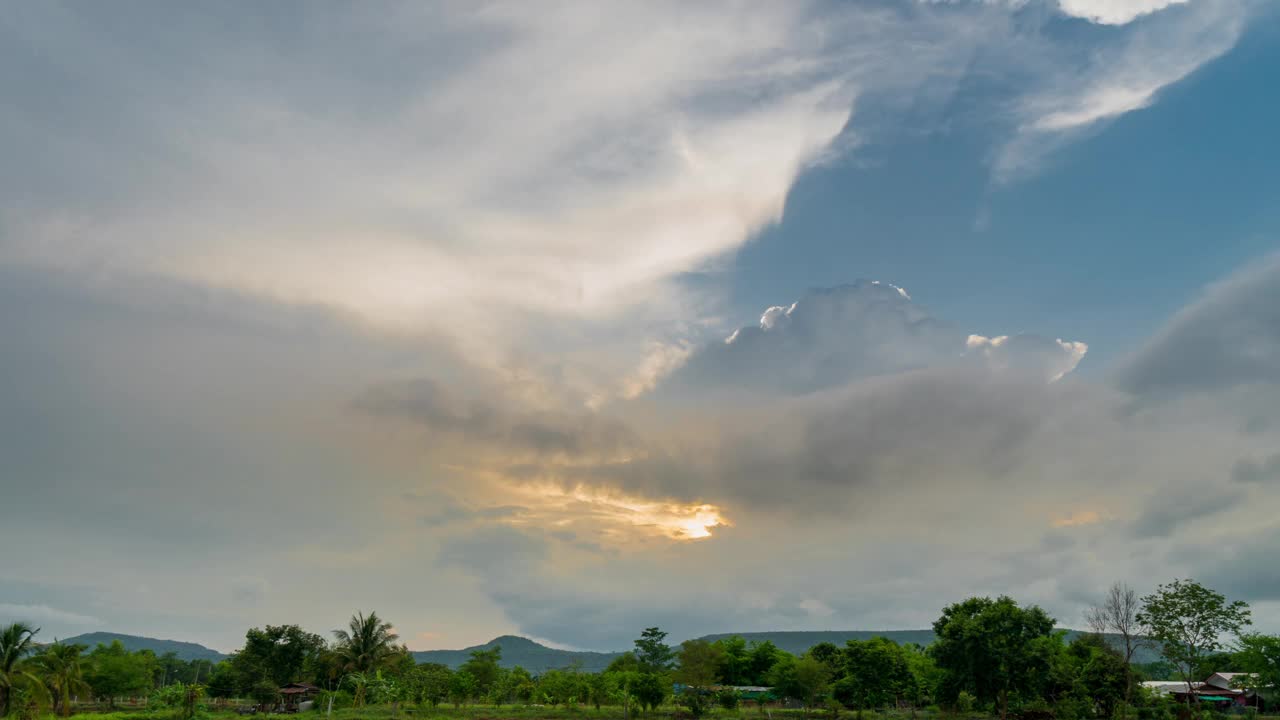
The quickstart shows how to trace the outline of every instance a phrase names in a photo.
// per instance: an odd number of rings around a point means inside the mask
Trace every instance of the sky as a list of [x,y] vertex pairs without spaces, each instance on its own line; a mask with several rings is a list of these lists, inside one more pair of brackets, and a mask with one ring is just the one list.
[[1280,105],[1270,87],[1280,70],[1280,11],[1263,0],[876,0],[835,2],[107,3],[0,3],[0,487],[0,621],[31,620],[47,639],[101,630],[194,641],[229,652],[254,625],[293,623],[324,633],[361,609],[387,617],[412,649],[459,648],[512,632],[564,647],[616,651],[654,624],[678,640],[721,631],[927,628],[949,601],[1004,593],[1041,606],[1070,628],[1115,580],[1145,591],[1188,576],[1253,605],[1257,628],[1280,632],[1280,327]]

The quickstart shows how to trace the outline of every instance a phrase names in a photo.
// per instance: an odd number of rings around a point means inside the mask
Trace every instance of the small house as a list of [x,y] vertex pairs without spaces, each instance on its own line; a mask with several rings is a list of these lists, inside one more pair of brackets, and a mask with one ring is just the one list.
[[320,691],[320,687],[307,683],[291,683],[280,688],[279,692],[282,700],[281,704],[285,712],[296,712],[310,708],[312,703]]

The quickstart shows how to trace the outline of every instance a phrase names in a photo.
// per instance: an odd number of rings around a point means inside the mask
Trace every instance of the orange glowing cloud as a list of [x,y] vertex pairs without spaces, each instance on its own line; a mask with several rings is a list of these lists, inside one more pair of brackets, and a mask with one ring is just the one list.
[[1077,527],[1097,524],[1103,522],[1106,518],[1102,513],[1096,510],[1080,510],[1067,515],[1056,518],[1051,523],[1053,527],[1058,528]]

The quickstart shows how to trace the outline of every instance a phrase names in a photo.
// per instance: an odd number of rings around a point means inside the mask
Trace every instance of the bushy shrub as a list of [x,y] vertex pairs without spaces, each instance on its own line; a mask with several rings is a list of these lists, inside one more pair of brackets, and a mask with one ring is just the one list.
[[720,707],[727,710],[736,710],[739,706],[740,699],[737,691],[731,688],[725,688],[717,693],[716,700]]
[[190,720],[206,716],[208,712],[208,707],[204,702],[205,688],[197,684],[184,684],[179,682],[155,690],[148,700],[148,706],[166,711],[179,720]]
[[[1017,711],[1017,717],[1021,720],[1051,720],[1060,717],[1053,706],[1042,699],[1036,699],[1022,704]],[[1075,720],[1073,715],[1069,720]]]
[[695,719],[703,717],[710,707],[710,696],[694,688],[687,688],[685,691],[680,693],[677,698],[678,704],[688,709],[690,715]]

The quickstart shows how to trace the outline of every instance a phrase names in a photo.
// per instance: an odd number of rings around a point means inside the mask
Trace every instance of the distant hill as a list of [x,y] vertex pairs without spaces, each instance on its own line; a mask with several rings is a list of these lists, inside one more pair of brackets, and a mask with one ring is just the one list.
[[200,660],[208,660],[215,663],[227,658],[228,656],[215,650],[194,643],[104,632],[92,632],[60,640],[67,644],[81,644],[93,648],[100,643],[108,645],[118,639],[129,651],[150,650],[158,656],[172,652],[180,659],[185,661]]
[[[472,651],[502,646],[502,667],[520,666],[533,673],[576,666],[587,672],[601,672],[624,651],[600,652],[563,650],[549,647],[523,637],[507,635],[496,638],[484,644],[457,650],[433,650],[412,652],[418,663],[437,663],[456,668],[468,660]],[[818,643],[829,642],[841,647],[850,639],[862,640],[882,636],[901,644],[914,643],[924,646],[932,643],[935,637],[931,630],[850,631],[792,631],[725,633],[703,636],[710,641],[741,635],[748,643],[770,641],[783,650],[799,656]],[[185,661],[201,659],[217,662],[229,656],[195,643],[102,632],[96,632],[63,639],[67,643],[78,643],[92,647],[118,640],[130,651],[148,649],[160,656],[171,651]],[[1159,653],[1153,648],[1142,648],[1135,654],[1135,662],[1146,663],[1159,661]],[[1068,642],[1082,633],[1076,630],[1066,630]],[[1114,646],[1119,644],[1118,636],[1107,636]]]
[[935,636],[932,630],[910,630],[864,631],[853,630],[849,631],[785,631],[729,633],[706,635],[704,639],[711,641],[738,636],[742,637],[747,643],[770,641],[779,648],[795,655],[802,654],[815,645],[826,642],[842,646],[849,640],[865,640],[875,637],[884,637],[900,644],[915,643],[924,646],[934,642]]
[[583,671],[596,672],[604,670],[621,652],[605,653],[599,652],[563,650],[547,647],[529,639],[517,636],[501,636],[484,644],[459,650],[434,650],[412,652],[418,663],[438,663],[455,668],[467,661],[474,650],[487,650],[499,645],[502,649],[501,665],[508,668],[518,665],[535,674],[554,669],[561,669],[576,665]]

